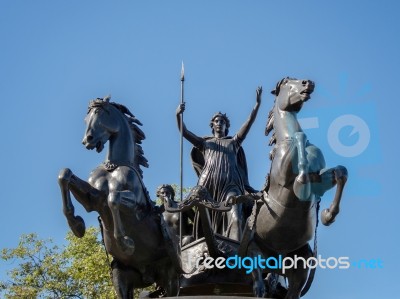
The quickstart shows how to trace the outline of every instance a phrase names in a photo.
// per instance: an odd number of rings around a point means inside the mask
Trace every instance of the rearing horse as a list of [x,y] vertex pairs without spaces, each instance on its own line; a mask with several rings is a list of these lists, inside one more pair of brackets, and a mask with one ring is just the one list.
[[[314,236],[317,220],[317,213],[320,200],[326,191],[337,185],[335,197],[330,207],[322,212],[321,218],[323,225],[328,225],[334,222],[336,216],[339,212],[339,206],[344,186],[347,180],[347,169],[342,166],[326,169],[323,155],[319,148],[309,142],[297,119],[297,114],[310,96],[314,89],[314,83],[309,80],[300,80],[289,78],[283,78],[272,92],[276,97],[274,105],[269,114],[266,130],[266,135],[274,131],[269,144],[274,146],[270,156],[272,163],[265,190],[259,203],[254,209],[252,221],[248,221],[247,232],[251,231],[252,239],[247,250],[247,255],[255,255],[291,257],[297,256],[307,259],[316,255],[316,250],[312,251],[308,243]],[[313,272],[309,273],[309,267],[302,268],[301,262],[299,268],[288,270],[284,273],[278,271],[274,273],[286,276],[288,280],[288,288],[285,299],[296,299],[305,294],[312,282]],[[253,273],[255,296],[264,297],[265,289],[261,271],[257,269]]]
[[155,282],[167,291],[167,295],[177,295],[178,285],[179,262],[171,235],[163,219],[156,210],[143,183],[140,165],[147,167],[148,165],[140,145],[145,136],[142,130],[137,126],[142,124],[125,106],[109,102],[110,98],[99,98],[90,102],[89,109],[86,119],[87,128],[82,142],[86,148],[91,150],[95,148],[100,153],[109,140],[109,149],[105,162],[92,171],[87,182],[77,177],[68,169],[61,170],[58,180],[61,190],[63,202],[63,210],[72,231],[78,237],[83,237],[85,230],[85,225],[82,217],[74,215],[74,207],[71,201],[70,192],[84,207],[88,212],[95,211],[99,213],[102,221],[104,239],[107,252],[113,257],[112,267],[113,271],[113,284],[119,298],[133,298],[134,288],[149,286]]

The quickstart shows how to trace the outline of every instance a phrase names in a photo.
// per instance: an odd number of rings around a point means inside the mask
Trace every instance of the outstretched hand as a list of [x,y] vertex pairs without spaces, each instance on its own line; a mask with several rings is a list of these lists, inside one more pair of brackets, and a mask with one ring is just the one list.
[[181,103],[177,108],[176,113],[176,115],[180,115],[181,114],[185,111],[185,103]]
[[263,86],[259,86],[256,91],[256,103],[259,104],[261,103],[262,87]]

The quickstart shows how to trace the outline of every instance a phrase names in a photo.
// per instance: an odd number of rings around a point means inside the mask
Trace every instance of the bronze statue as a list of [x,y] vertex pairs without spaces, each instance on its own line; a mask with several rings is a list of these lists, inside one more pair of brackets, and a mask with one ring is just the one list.
[[[283,78],[272,92],[276,97],[274,105],[269,114],[266,130],[266,135],[273,131],[269,145],[275,145],[270,156],[272,162],[265,190],[248,221],[241,247],[244,251],[240,254],[255,256],[259,254],[269,257],[281,255],[285,257],[292,257],[296,255],[305,259],[316,256],[316,248],[312,251],[307,243],[315,236],[319,203],[324,193],[336,185],[337,189],[334,200],[330,207],[322,212],[322,224],[327,225],[333,223],[339,211],[339,206],[344,186],[347,180],[347,169],[342,166],[326,169],[323,154],[317,147],[309,142],[297,119],[297,114],[301,109],[304,103],[309,100],[314,88],[314,83],[309,80],[300,80],[289,78]],[[309,275],[309,268],[304,269],[300,268],[288,270],[285,274],[288,280],[289,287],[285,299],[296,299],[305,294],[310,286],[314,275],[315,267]],[[257,269],[253,272],[255,296],[262,298],[265,294],[265,287],[261,270]]]
[[[221,202],[228,200],[232,196],[236,196],[244,194],[246,189],[255,192],[248,184],[246,160],[241,145],[245,139],[256,117],[261,101],[262,88],[260,86],[256,92],[256,104],[248,119],[242,126],[240,130],[232,137],[228,136],[230,122],[227,116],[219,112],[212,117],[210,124],[213,136],[204,138],[197,136],[186,128],[185,123],[181,124],[180,114],[184,113],[185,107],[185,102],[179,105],[176,112],[178,128],[182,128],[183,137],[193,144],[192,158],[199,179],[197,185],[206,187],[214,200]],[[242,209],[242,203],[232,207],[232,210],[226,213],[214,212],[212,216],[213,231],[235,240],[240,240],[244,223],[244,219]]]
[[[178,207],[178,202],[175,201],[175,192],[172,186],[168,184],[163,184],[157,188],[156,196],[161,199],[163,203],[160,208],[165,221],[168,225],[174,232],[178,236],[182,233],[182,246],[191,242],[193,238],[192,233],[193,225],[189,221],[193,222],[194,218],[194,211],[191,209],[181,213],[168,212],[165,207],[174,209]],[[180,232],[180,215],[182,215],[182,232]]]
[[[318,256],[315,243],[320,199],[328,189],[338,186],[331,207],[322,212],[321,220],[325,226],[333,223],[339,211],[339,206],[348,175],[345,167],[339,166],[327,169],[322,152],[314,145],[309,142],[297,119],[297,114],[313,92],[315,84],[311,81],[283,78],[272,92],[276,96],[274,105],[268,116],[266,135],[273,133],[269,144],[274,146],[270,154],[271,166],[264,190],[258,192],[249,186],[245,155],[241,146],[256,118],[261,101],[262,87],[256,90],[256,104],[247,120],[233,137],[228,135],[230,122],[227,116],[219,112],[212,117],[210,124],[213,136],[201,138],[187,129],[181,118],[186,105],[181,102],[176,111],[178,127],[182,129],[182,134],[194,147],[190,155],[199,180],[186,199],[180,202],[174,201],[175,193],[172,187],[166,184],[159,186],[157,194],[164,202],[160,208],[155,206],[143,184],[141,166],[149,167],[140,144],[145,138],[140,121],[123,105],[111,102],[109,97],[96,99],[90,102],[83,143],[87,149],[102,151],[105,143],[109,141],[109,150],[104,163],[93,170],[87,182],[75,176],[69,168],[61,170],[58,180],[61,190],[64,214],[73,233],[80,238],[85,234],[85,225],[81,216],[75,216],[70,192],[88,212],[95,211],[100,215],[106,251],[114,258],[111,264],[113,283],[119,299],[132,298],[134,288],[142,288],[156,283],[165,293],[150,294],[151,299],[162,295],[175,296],[179,295],[237,294],[253,294],[258,297],[271,296],[288,299],[298,299],[307,292],[312,282],[315,269],[305,268],[289,269],[284,273],[278,269],[266,269],[267,279],[260,268],[253,269],[252,276],[245,275],[241,268],[208,269],[206,259],[226,258],[231,256],[252,257],[300,257],[306,259]],[[178,237],[179,212],[182,216],[184,238],[180,245]],[[288,287],[279,295],[276,285],[287,277]],[[254,204],[250,217],[243,212],[245,203]],[[194,242],[190,235],[192,230],[189,219],[194,222]],[[307,244],[314,236],[314,250]],[[193,220],[193,207],[197,211]],[[200,257],[202,263],[196,264]]]
[[109,149],[105,162],[93,170],[87,182],[74,175],[70,169],[62,169],[58,178],[63,200],[63,209],[69,225],[74,234],[78,237],[82,237],[85,232],[85,225],[82,217],[74,215],[74,207],[71,201],[70,191],[88,212],[95,211],[99,213],[103,228],[106,251],[113,257],[112,265],[113,283],[119,299],[133,298],[133,288],[142,288],[156,283],[164,289],[168,295],[176,295],[178,291],[178,274],[181,270],[176,250],[176,243],[165,222],[150,199],[142,180],[142,174],[140,166],[148,166],[140,145],[145,136],[139,126],[140,122],[125,106],[115,103],[109,102],[110,98],[103,98],[99,98],[90,102],[89,109],[86,119],[87,126],[83,140],[85,147],[90,150],[94,149],[98,152],[102,151],[105,143],[109,141]]

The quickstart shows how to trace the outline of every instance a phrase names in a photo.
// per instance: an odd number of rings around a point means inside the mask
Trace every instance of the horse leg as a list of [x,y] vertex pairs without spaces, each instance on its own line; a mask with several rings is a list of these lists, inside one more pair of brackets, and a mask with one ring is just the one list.
[[264,298],[266,291],[261,269],[257,268],[258,269],[254,269],[251,274],[252,275],[253,283],[253,293],[255,297],[260,298]]
[[[251,273],[253,282],[253,293],[255,297],[262,298],[266,295],[266,290],[264,280],[262,276],[262,269],[259,267],[255,267],[252,271]],[[248,248],[247,252],[247,256],[252,258],[258,256],[263,256],[262,252],[261,250],[253,240],[249,245]]]
[[333,200],[329,208],[330,209],[324,209],[321,213],[321,220],[323,224],[327,226],[333,223],[340,209],[340,204],[344,187],[347,181],[348,175],[347,169],[343,166],[337,166],[332,170],[334,174],[334,178],[333,185],[336,184],[337,186],[336,192]]
[[112,280],[114,288],[117,294],[118,299],[134,299],[134,287],[136,281],[138,285],[141,285],[141,277],[140,273],[130,268],[125,267],[120,263],[114,260],[111,265],[112,267]]
[[58,182],[60,186],[63,202],[63,211],[68,221],[70,227],[76,237],[83,237],[85,230],[85,224],[82,218],[74,215],[74,207],[71,200],[70,191],[77,201],[89,212],[96,210],[101,202],[104,201],[105,195],[104,193],[91,186],[90,184],[74,175],[70,169],[66,168],[61,170],[58,177]]
[[70,191],[70,185],[73,174],[70,169],[66,168],[61,170],[58,177],[58,182],[61,190],[63,205],[63,212],[74,235],[80,238],[84,236],[85,230],[85,224],[83,219],[79,216],[74,215],[75,210],[71,200]]
[[294,265],[291,269],[287,270],[288,286],[287,295],[286,293],[285,299],[299,299],[301,296],[301,292],[306,283],[308,278],[309,268],[307,264],[307,260],[312,257],[312,253],[311,249],[308,244],[307,244],[302,247],[289,255],[294,261]]
[[302,132],[296,132],[294,136],[296,141],[298,157],[298,166],[299,174],[295,179],[293,189],[296,196],[301,200],[306,200],[310,198],[311,192],[311,186],[309,177],[308,173],[308,169],[309,165],[308,164],[305,146],[306,144],[306,135]]
[[302,287],[306,284],[308,271],[307,269],[298,269],[294,270],[294,268],[288,276],[288,285],[289,285],[287,293],[285,297],[285,299],[300,299]]
[[165,290],[167,296],[177,296],[177,295],[179,291],[179,276],[176,269],[173,265],[163,265],[163,266],[158,274],[159,285]]
[[117,243],[120,248],[125,254],[130,255],[134,254],[135,246],[134,241],[126,235],[122,222],[120,214],[120,209],[127,209],[132,211],[134,207],[134,193],[129,191],[111,191],[108,196],[108,205],[111,211],[114,223],[114,237],[117,241]]

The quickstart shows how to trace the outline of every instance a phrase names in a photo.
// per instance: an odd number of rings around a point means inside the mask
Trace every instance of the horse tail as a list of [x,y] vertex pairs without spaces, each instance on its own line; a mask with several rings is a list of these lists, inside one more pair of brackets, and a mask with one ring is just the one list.
[[172,239],[168,226],[164,219],[162,215],[160,214],[159,216],[162,235],[166,244],[166,250],[169,257],[173,266],[178,274],[193,274],[191,273],[186,273],[183,269],[181,265],[180,255],[179,255],[177,251],[176,244]]

